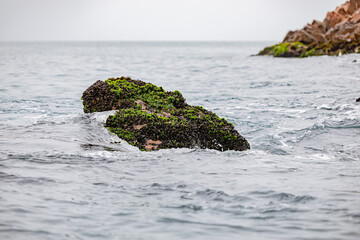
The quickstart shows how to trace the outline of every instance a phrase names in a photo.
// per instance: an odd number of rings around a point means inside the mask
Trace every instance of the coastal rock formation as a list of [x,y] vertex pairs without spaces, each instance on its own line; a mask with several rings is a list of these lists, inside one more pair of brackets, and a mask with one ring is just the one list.
[[186,103],[185,99],[179,91],[170,92],[163,89],[152,84],[122,76],[121,78],[111,78],[104,81],[97,81],[86,90],[84,92],[82,98],[85,113],[97,112],[111,110],[118,110],[116,114],[108,117],[105,125],[108,129],[130,144],[146,151],[170,148],[203,148],[214,149],[222,151],[229,150],[233,150],[242,151],[250,148],[248,141],[239,134],[235,129],[233,124],[200,106],[191,106]]
[[259,55],[272,55],[276,57],[304,57],[322,55],[335,55],[351,53],[360,53],[360,0],[350,0],[338,7],[334,10],[336,11],[328,12],[326,17],[322,22],[315,20],[310,24],[307,24],[303,29],[295,31],[289,31],[282,43],[277,44],[266,48],[259,53]]

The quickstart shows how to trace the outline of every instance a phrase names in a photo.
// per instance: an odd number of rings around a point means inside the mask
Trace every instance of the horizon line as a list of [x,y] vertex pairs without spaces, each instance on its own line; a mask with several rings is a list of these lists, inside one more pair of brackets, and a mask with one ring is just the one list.
[[44,43],[48,42],[48,43],[52,42],[56,43],[57,42],[105,42],[160,42],[175,42],[173,43],[180,42],[201,42],[206,43],[227,42],[231,43],[240,42],[279,42],[275,40],[0,40],[0,43],[40,43],[44,42]]

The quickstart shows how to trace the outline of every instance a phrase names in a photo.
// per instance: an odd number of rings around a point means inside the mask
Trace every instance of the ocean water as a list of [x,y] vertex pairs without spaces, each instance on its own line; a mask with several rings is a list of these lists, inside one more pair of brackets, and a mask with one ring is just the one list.
[[[354,101],[360,97],[360,55],[355,54],[338,57],[314,57],[303,59],[288,59],[251,56],[272,43],[146,42],[66,42],[44,43],[0,43],[0,239],[234,239],[360,239],[360,104]],[[124,142],[115,145],[111,142],[122,141],[108,132],[102,125],[110,112],[83,114],[80,98],[84,90],[97,80],[121,76],[128,76],[161,86],[166,90],[180,90],[190,104],[203,106],[234,123],[235,127],[251,144],[251,150],[242,152],[189,149],[173,149],[154,152],[142,152]]]

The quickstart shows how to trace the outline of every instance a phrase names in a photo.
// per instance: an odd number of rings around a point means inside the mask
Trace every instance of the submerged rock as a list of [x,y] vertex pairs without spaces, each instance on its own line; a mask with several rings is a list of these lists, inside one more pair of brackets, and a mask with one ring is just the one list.
[[162,87],[158,87],[152,84],[122,76],[121,78],[111,78],[104,81],[98,81],[92,85],[84,92],[82,97],[85,113],[97,112],[111,110],[118,110],[115,115],[109,116],[105,125],[108,129],[130,144],[137,147],[142,150],[154,150],[170,148],[203,148],[214,149],[222,151],[227,150],[233,150],[242,151],[250,148],[248,141],[239,134],[231,123],[200,106],[191,106],[186,103],[185,99],[179,91],[165,91]]
[[303,29],[295,31],[289,31],[282,43],[277,44],[266,48],[259,53],[259,55],[272,55],[276,57],[303,57],[323,55],[338,55],[350,53],[360,53],[360,0],[350,0],[336,8],[336,10],[328,13],[323,22],[315,20],[310,24],[307,24]]

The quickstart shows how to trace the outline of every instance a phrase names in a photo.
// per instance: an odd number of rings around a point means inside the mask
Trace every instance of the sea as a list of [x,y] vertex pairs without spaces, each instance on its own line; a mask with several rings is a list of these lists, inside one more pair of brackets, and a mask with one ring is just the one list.
[[[123,240],[232,239],[356,240],[360,239],[360,103],[355,102],[360,96],[360,55],[324,56],[299,59],[275,58],[268,56],[255,56],[259,51],[274,42],[0,42],[0,239],[52,240],[69,239]],[[83,91],[96,81],[119,76],[127,76],[160,86],[169,91],[179,90],[190,105],[200,105],[233,123],[235,127],[250,143],[251,150],[240,152],[203,149],[172,149],[149,152],[143,152],[121,140],[104,127],[105,119],[114,111],[84,114],[81,98]]]

